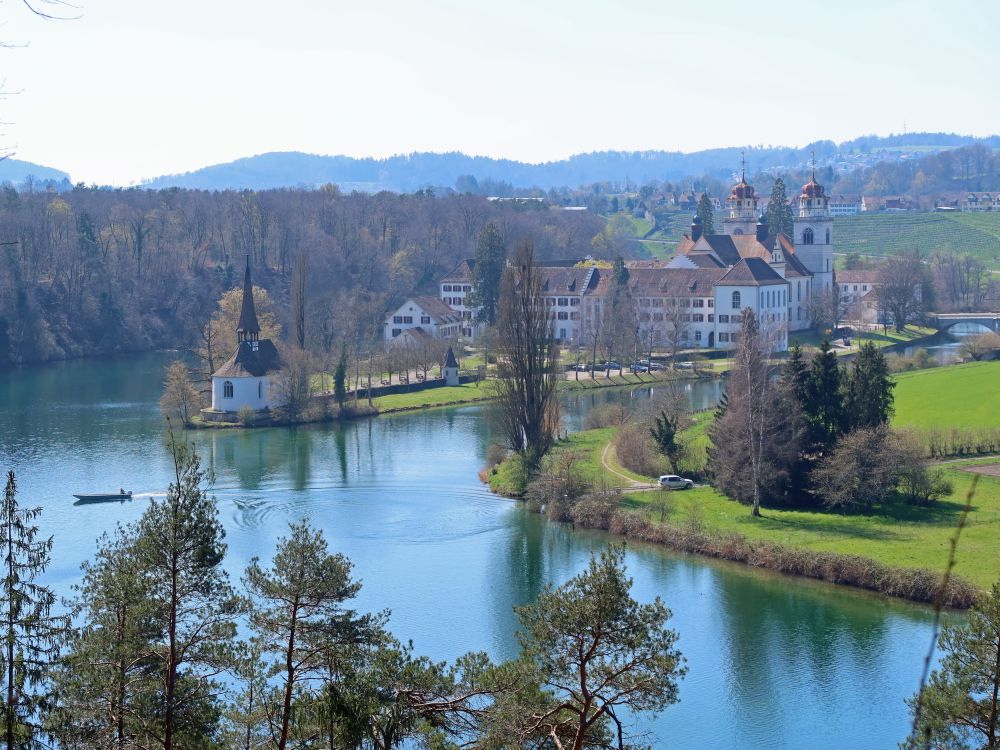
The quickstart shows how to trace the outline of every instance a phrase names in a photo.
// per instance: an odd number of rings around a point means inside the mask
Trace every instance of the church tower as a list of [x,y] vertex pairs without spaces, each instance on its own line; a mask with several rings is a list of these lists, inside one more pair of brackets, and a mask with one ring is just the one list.
[[793,241],[796,255],[813,275],[812,292],[831,291],[833,282],[833,266],[832,219],[829,212],[828,198],[822,185],[816,183],[814,165],[810,181],[802,187],[802,192],[798,199],[798,214],[793,221]]
[[745,161],[741,166],[741,179],[732,189],[731,194],[726,200],[729,212],[727,217],[724,221],[724,232],[728,235],[751,235],[755,233],[758,213],[758,201],[755,195],[754,188],[746,182],[745,175]]

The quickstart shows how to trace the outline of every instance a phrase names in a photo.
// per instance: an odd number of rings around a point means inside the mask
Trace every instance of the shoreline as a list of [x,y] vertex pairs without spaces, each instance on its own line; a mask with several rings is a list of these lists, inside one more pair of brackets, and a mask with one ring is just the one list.
[[[477,388],[478,395],[473,397],[406,405],[391,406],[380,408],[377,403],[369,407],[364,399],[355,403],[353,399],[346,400],[344,417],[334,405],[330,413],[313,418],[294,422],[269,420],[251,424],[244,424],[240,422],[211,422],[198,419],[184,428],[193,430],[212,429],[251,429],[271,427],[289,427],[370,418],[391,414],[471,405],[492,402],[495,397]],[[690,375],[673,373],[669,376],[627,374],[598,379],[582,380],[561,380],[557,385],[557,392],[577,392],[623,388],[636,388],[674,382],[683,383],[695,381],[717,379],[723,377],[721,373],[709,371]],[[433,394],[437,387],[411,392]],[[381,398],[393,398],[394,396],[375,397],[375,403]],[[410,395],[406,393],[394,395]]]

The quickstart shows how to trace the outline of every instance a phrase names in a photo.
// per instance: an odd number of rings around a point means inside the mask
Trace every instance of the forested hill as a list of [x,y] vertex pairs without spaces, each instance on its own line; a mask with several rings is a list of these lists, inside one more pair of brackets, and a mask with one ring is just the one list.
[[[472,193],[503,194],[503,187],[548,189],[608,182],[643,184],[655,180],[677,180],[705,174],[727,179],[740,164],[741,148],[737,146],[686,153],[666,151],[608,151],[579,154],[563,160],[535,164],[454,153],[417,153],[380,159],[314,155],[298,152],[277,152],[248,157],[183,174],[158,177],[146,185],[153,188],[180,187],[211,190],[250,188],[315,187],[328,183],[338,184],[343,190],[411,192],[426,187],[455,187],[461,178],[474,178],[466,183]],[[802,169],[815,153],[817,164],[849,169],[869,166],[877,160],[897,160],[980,142],[991,148],[1000,148],[1000,136],[981,139],[950,134],[920,133],[885,137],[867,136],[840,144],[822,140],[800,148],[760,147],[746,149],[747,172],[756,173],[774,169]]]
[[270,292],[286,331],[292,274],[304,283],[307,343],[323,351],[380,336],[384,312],[413,293],[437,293],[437,280],[461,259],[474,255],[479,234],[488,221],[496,222],[510,250],[523,238],[532,238],[538,258],[580,258],[592,251],[592,239],[604,228],[604,220],[589,211],[567,212],[534,202],[492,202],[477,196],[457,196],[344,194],[333,188],[315,191],[226,192],[74,189],[61,193],[15,191],[9,187],[0,191],[0,364],[194,345],[222,293],[239,284],[246,254],[251,257],[255,282]]
[[69,188],[69,175],[62,171],[30,162],[12,158],[0,159],[0,183],[8,182],[17,185],[23,185],[27,179],[39,185],[49,182],[57,183],[60,189]]

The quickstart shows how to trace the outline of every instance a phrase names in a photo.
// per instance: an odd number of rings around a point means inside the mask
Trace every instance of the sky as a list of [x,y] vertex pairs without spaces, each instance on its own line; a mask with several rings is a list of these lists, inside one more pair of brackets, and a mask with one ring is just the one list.
[[74,182],[123,185],[260,153],[286,150],[374,157],[417,151],[456,151],[539,163],[589,151],[657,149],[689,151],[721,146],[772,144],[798,146],[820,139],[845,140],[865,134],[935,130],[987,136],[1000,130],[1000,48],[993,37],[1000,23],[1000,4],[991,0],[840,0],[836,2],[637,0],[628,3],[548,0],[313,0],[70,0],[74,7],[38,6],[73,19],[53,21],[36,17],[18,0],[0,0],[0,42],[0,79],[7,94],[0,101],[0,144],[22,159],[68,171]]

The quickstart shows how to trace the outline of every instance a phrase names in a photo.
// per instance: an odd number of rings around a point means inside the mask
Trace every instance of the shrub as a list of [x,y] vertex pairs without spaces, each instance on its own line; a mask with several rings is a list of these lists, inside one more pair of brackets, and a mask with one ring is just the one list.
[[654,477],[664,473],[669,467],[667,459],[658,451],[648,428],[642,424],[629,424],[620,428],[616,434],[614,441],[618,462],[627,469],[643,476]]
[[619,505],[620,499],[620,494],[618,490],[609,490],[586,495],[575,502],[571,507],[569,513],[573,523],[587,528],[607,530],[611,524],[611,520]]
[[584,429],[589,430],[622,425],[626,424],[632,420],[633,415],[624,402],[597,406],[588,413],[584,420]]
[[486,451],[486,465],[490,468],[495,467],[506,459],[508,455],[508,451],[506,447],[497,443],[490,443]]
[[570,512],[575,501],[587,491],[588,485],[582,475],[579,467],[581,454],[571,451],[560,451],[546,457],[540,471],[528,484],[525,491],[525,498],[532,508],[539,511],[544,510],[550,519],[556,521],[566,521],[571,520]]
[[890,371],[894,373],[925,369],[936,367],[940,364],[925,348],[917,347],[910,356],[896,355],[887,358]]
[[254,424],[256,420],[256,412],[253,408],[246,404],[243,404],[237,412],[239,423],[245,426],[250,426]]

